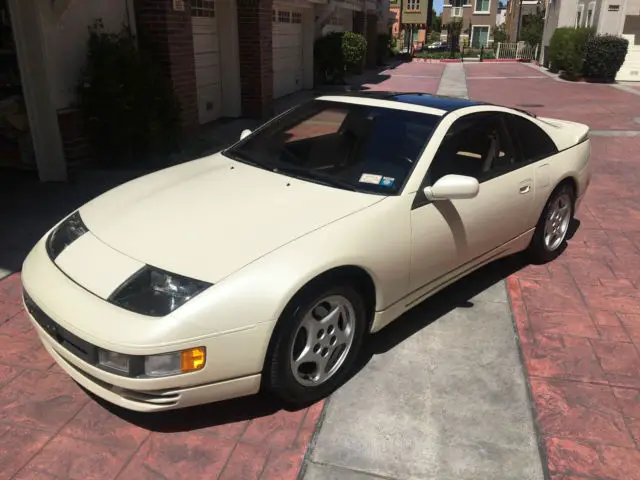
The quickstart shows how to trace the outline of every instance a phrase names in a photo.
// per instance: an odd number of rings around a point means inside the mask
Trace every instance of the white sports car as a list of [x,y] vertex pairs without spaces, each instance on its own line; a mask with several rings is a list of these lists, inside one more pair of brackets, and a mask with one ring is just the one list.
[[324,96],[295,107],[252,132],[244,131],[239,142],[222,152],[144,176],[105,193],[66,217],[44,236],[25,259],[22,272],[25,305],[44,346],[66,372],[89,391],[127,409],[147,412],[174,409],[256,393],[262,388],[289,404],[308,404],[327,395],[344,382],[368,333],[378,331],[433,293],[495,259],[526,249],[534,261],[550,261],[563,249],[572,217],[589,184],[590,129],[582,124],[544,118],[509,108],[425,94],[381,93]]

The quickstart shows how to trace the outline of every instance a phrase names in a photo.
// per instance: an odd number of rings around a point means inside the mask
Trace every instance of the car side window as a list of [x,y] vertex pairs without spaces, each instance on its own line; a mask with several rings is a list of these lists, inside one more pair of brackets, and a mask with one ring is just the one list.
[[558,151],[556,146],[552,139],[539,127],[529,120],[518,115],[508,114],[507,121],[512,130],[520,148],[523,163],[531,163],[556,154]]
[[503,116],[498,113],[482,113],[468,115],[456,121],[451,127],[445,136],[436,154],[427,174],[425,185],[432,185],[439,179],[446,175],[453,174],[471,176],[481,181],[485,181],[512,169],[516,162],[516,158],[512,142],[503,120]]

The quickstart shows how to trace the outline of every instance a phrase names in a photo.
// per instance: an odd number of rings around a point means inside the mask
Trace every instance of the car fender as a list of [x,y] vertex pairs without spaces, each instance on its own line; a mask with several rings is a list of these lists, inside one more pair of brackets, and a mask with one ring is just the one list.
[[376,309],[380,309],[405,295],[409,284],[410,242],[410,196],[397,196],[388,198],[354,215],[341,219],[289,243],[240,269],[175,311],[172,316],[191,322],[208,325],[213,335],[250,328],[260,323],[277,321],[285,307],[298,291],[318,276],[337,267],[356,266],[367,272],[373,281],[376,292]]

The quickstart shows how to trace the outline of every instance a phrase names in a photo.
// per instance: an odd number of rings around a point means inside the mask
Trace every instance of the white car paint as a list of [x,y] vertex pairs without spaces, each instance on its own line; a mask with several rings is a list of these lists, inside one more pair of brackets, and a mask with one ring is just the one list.
[[[387,197],[327,187],[245,165],[218,154],[157,172],[120,186],[85,204],[79,211],[90,232],[72,244],[52,263],[45,249],[47,233],[29,253],[22,270],[23,287],[42,310],[63,328],[98,347],[132,355],[150,355],[199,346],[207,348],[207,364],[201,371],[161,378],[125,378],[84,363],[55,341],[31,318],[44,345],[66,372],[92,392],[126,408],[142,411],[169,410],[258,392],[270,334],[289,300],[310,280],[336,267],[355,266],[367,273],[375,285],[375,311],[370,331],[378,331],[423,299],[490,261],[526,249],[549,193],[563,180],[571,177],[581,201],[589,181],[590,140],[575,144],[589,132],[585,125],[529,117],[509,109],[487,105],[467,107],[451,112],[397,102],[356,97],[321,97],[326,99],[436,114],[443,117],[400,195]],[[560,148],[557,154],[481,184],[476,198],[435,202],[420,208],[412,208],[427,169],[445,133],[457,118],[477,111],[504,111],[528,118],[545,130]],[[163,319],[133,313],[104,301],[112,291],[145,263],[215,284]]]

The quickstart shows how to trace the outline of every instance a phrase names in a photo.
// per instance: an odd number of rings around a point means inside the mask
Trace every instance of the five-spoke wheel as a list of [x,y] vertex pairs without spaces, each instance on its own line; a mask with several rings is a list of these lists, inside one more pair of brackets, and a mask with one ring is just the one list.
[[545,263],[554,259],[562,250],[562,248],[566,241],[574,214],[575,204],[575,194],[574,190],[570,184],[564,183],[554,190],[547,202],[536,227],[528,252],[530,259],[535,263]]
[[334,295],[321,300],[309,310],[298,327],[292,347],[291,356],[291,367],[294,377],[301,385],[310,386],[318,385],[326,381],[339,370],[347,356],[352,345],[354,336],[354,324],[355,312],[353,306],[349,300],[342,296]]
[[360,348],[368,323],[365,301],[362,294],[348,282],[339,283],[335,286],[323,284],[316,285],[298,294],[284,312],[275,329],[269,351],[264,376],[265,384],[270,391],[286,402],[292,404],[307,404],[318,400],[329,394],[344,382],[352,370]]

